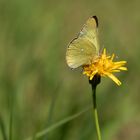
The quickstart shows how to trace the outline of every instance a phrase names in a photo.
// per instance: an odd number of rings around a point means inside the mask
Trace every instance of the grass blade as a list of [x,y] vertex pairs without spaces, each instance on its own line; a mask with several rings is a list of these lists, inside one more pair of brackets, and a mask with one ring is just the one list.
[[7,140],[6,131],[3,120],[0,115],[0,125],[1,131],[3,138],[3,140]]
[[[60,121],[45,129],[41,131],[36,134],[36,139],[41,137],[45,135],[49,132],[57,128],[70,121],[80,116],[86,112],[93,107],[91,106],[89,107],[88,107],[83,110],[79,112],[64,119]],[[24,139],[27,140],[33,140],[33,137],[28,137],[30,138]]]

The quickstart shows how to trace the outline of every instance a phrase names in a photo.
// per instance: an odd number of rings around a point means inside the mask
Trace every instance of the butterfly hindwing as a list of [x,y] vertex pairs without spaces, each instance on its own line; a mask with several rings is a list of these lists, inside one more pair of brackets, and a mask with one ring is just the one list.
[[66,58],[68,66],[72,68],[76,68],[84,64],[89,64],[91,63],[91,59],[95,56],[96,52],[95,47],[93,47],[93,44],[89,41],[84,38],[78,38],[74,40],[72,41],[74,42],[70,43],[68,50],[67,48]]

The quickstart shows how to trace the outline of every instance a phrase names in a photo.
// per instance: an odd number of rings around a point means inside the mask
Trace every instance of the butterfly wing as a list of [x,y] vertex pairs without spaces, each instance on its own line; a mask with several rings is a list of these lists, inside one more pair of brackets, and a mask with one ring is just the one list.
[[97,22],[95,17],[92,17],[88,19],[86,23],[83,27],[78,36],[78,37],[71,41],[71,42],[68,47],[66,54],[66,59],[68,66],[72,68],[76,68],[85,64],[90,64],[93,59],[97,56],[99,52],[99,48],[97,34]]
[[66,54],[66,58],[68,66],[72,68],[76,68],[84,64],[90,64],[92,59],[96,54],[96,50],[94,46],[93,48],[93,44],[90,41],[85,39],[86,38],[80,38],[73,40],[70,44],[69,49],[68,47]]
[[83,37],[87,39],[88,40],[93,43],[94,47],[96,47],[96,50],[99,54],[99,49],[98,34],[98,20],[96,16],[93,16],[89,18],[86,23],[83,27],[79,34],[79,37],[83,38],[81,37]]

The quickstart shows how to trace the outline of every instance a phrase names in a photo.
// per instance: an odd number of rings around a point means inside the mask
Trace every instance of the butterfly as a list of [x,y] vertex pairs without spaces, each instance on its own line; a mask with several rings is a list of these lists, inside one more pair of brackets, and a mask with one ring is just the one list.
[[69,67],[73,69],[84,65],[88,65],[92,63],[99,55],[99,51],[98,34],[98,20],[96,16],[93,16],[89,18],[84,25],[77,37],[72,40],[69,44],[66,53],[66,61]]

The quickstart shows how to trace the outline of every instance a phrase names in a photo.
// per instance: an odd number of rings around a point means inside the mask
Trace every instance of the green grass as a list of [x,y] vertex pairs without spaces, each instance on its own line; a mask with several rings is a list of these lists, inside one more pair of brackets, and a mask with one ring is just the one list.
[[[139,27],[140,23],[139,8],[140,3],[138,0],[130,1],[114,1],[110,0],[106,1],[81,0],[75,1],[41,1],[27,0],[21,1],[15,0],[7,1],[1,0],[0,3],[0,128],[1,126],[0,137],[1,140],[9,140],[9,122],[11,107],[8,102],[12,95],[13,102],[12,131],[12,140],[25,140],[26,138],[34,136],[43,130],[49,129],[50,126],[82,110],[87,106],[92,104],[91,89],[87,78],[81,74],[81,70],[70,70],[66,64],[65,59],[65,54],[67,45],[77,34],[89,16],[93,15],[97,15],[99,19],[99,34],[101,50],[105,46],[110,54],[114,53],[118,56],[117,60],[124,60],[128,61],[128,71],[117,75],[122,82],[120,87],[116,86],[110,79],[103,79],[97,90],[97,100],[102,136],[102,140],[132,140],[131,136],[140,138],[139,133],[133,134],[133,132],[137,132],[140,128],[139,98],[140,98],[139,89],[139,76],[140,66],[139,62],[140,50],[140,42],[139,38],[140,34]],[[76,119],[70,121],[51,131],[38,140],[91,140],[96,139],[96,132],[93,119],[92,112],[88,111]]]

